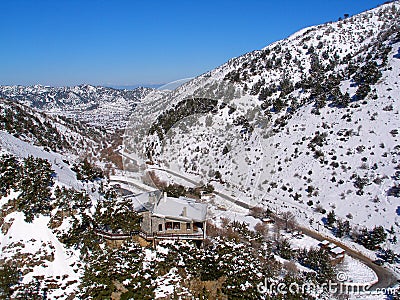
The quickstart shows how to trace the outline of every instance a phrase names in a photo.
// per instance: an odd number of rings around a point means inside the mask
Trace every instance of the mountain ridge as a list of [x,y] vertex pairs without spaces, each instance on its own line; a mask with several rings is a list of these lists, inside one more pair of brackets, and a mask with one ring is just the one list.
[[[218,181],[228,183],[231,191],[250,204],[266,206],[273,210],[284,207],[292,209],[301,223],[316,227],[324,220],[326,212],[333,210],[355,227],[371,227],[382,225],[389,230],[391,226],[397,228],[400,224],[396,202],[398,195],[398,149],[400,61],[400,2],[395,1],[340,21],[310,27],[293,34],[288,38],[231,60],[217,68],[186,83],[170,94],[146,97],[134,112],[126,133],[125,150],[139,156],[145,154],[142,161],[192,177],[204,182],[211,181],[222,189],[228,188],[226,184],[219,185]],[[203,113],[200,106],[195,104],[194,99],[217,100],[216,111],[192,117],[190,112]],[[139,137],[136,132],[142,126],[154,129]],[[143,141],[143,145],[138,145],[131,140]],[[145,121],[139,115],[146,115]]]
[[[154,89],[139,87],[133,90],[122,90],[100,86],[94,86],[86,84],[76,86],[68,87],[52,87],[40,85],[26,86],[0,86],[0,98],[16,101],[45,112],[69,117],[85,121],[93,125],[98,125],[110,128],[123,127],[128,115],[143,97]],[[115,122],[121,122],[121,124],[115,124]]]
[[[321,284],[333,279],[343,271],[350,284],[370,285],[376,282],[376,273],[346,253],[343,264],[333,268],[330,257],[319,245],[319,241],[297,231],[303,228],[359,252],[366,260],[385,259],[385,267],[399,275],[400,208],[398,204],[400,172],[399,112],[400,78],[400,4],[396,1],[341,21],[307,28],[284,40],[234,59],[172,91],[146,91],[130,98],[118,91],[85,85],[57,90],[41,86],[4,88],[7,94],[0,102],[1,206],[0,227],[0,279],[13,277],[3,272],[8,266],[10,275],[18,275],[6,288],[16,297],[73,299],[78,298],[132,298],[164,299],[179,296],[190,298],[216,297],[266,299],[292,296],[258,289],[266,278],[277,284]],[[96,233],[98,225],[112,233],[126,232],[126,225],[137,220],[130,194],[137,192],[143,184],[129,185],[140,180],[148,182],[153,179],[174,191],[181,184],[193,189],[194,185],[212,185],[216,192],[200,199],[208,204],[207,240],[200,249],[186,242],[161,241],[153,250],[128,240],[120,247]],[[299,290],[295,298],[335,299],[336,294],[311,288],[311,292]],[[104,149],[110,156],[123,154],[124,170],[108,164],[101,155]],[[124,136],[123,150],[115,140]],[[117,194],[120,188],[128,193],[127,198]],[[242,207],[231,203],[240,199]],[[274,225],[261,222],[274,220]]]

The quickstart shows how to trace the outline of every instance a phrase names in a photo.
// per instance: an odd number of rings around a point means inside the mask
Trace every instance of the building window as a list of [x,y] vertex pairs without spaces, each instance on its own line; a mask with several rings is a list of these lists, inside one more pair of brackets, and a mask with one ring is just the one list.
[[159,224],[158,227],[158,231],[163,231],[162,226],[162,224]]
[[191,223],[186,223],[186,228],[187,230],[191,230]]
[[173,222],[173,229],[176,230],[180,230],[180,222]]
[[166,222],[165,225],[166,230],[172,230],[172,222]]

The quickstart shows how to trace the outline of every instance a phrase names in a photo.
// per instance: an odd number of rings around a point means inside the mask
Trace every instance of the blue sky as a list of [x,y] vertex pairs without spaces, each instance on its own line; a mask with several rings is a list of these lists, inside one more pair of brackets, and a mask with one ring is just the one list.
[[224,1],[188,1],[80,0],[0,0],[0,85],[19,84],[23,85],[40,84],[57,86],[87,83],[98,85],[128,85],[170,82],[177,79],[195,76],[217,67],[231,58],[265,46],[272,42],[286,37],[304,27],[335,20],[347,13],[352,15],[374,7],[385,2],[372,0],[352,1],[348,0],[272,1],[260,0],[238,1],[234,0]]

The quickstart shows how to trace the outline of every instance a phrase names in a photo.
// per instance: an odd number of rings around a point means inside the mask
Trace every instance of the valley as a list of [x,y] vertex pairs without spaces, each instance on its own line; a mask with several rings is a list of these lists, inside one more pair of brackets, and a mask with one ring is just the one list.
[[[0,298],[11,299],[345,299],[398,299],[400,271],[400,144],[399,140],[400,50],[400,1],[393,1],[351,17],[303,29],[285,39],[277,41],[260,50],[249,52],[180,85],[172,90],[139,87],[132,90],[118,89],[84,84],[70,87],[28,86],[0,86]],[[364,287],[362,292],[336,293],[324,285],[329,282],[342,287]],[[189,219],[188,209],[207,206],[206,220]],[[315,287],[282,293],[272,287],[280,284]],[[190,241],[190,233],[196,229],[203,236],[196,242]],[[180,205],[187,205],[182,211],[171,211]]]

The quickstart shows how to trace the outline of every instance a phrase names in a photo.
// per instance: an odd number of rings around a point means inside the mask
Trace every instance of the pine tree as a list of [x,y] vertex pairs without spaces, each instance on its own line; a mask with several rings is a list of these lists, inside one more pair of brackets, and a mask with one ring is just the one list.
[[324,249],[320,248],[316,249],[312,248],[309,250],[305,249],[298,251],[298,259],[299,263],[317,272],[318,276],[317,275],[318,282],[322,283],[334,277],[334,270],[328,253]]
[[336,222],[336,216],[334,211],[333,210],[327,214],[326,224],[328,227],[332,227]]
[[49,214],[51,210],[50,199],[51,201],[51,188],[54,183],[53,176],[54,172],[51,168],[51,164],[47,160],[30,156],[23,160],[23,166],[19,188],[22,191],[17,200],[17,206],[19,210],[24,212],[25,216],[27,222],[32,222],[35,216],[39,214]]
[[5,154],[0,157],[0,195],[7,196],[11,189],[16,189],[21,176],[21,166],[19,161],[12,155]]
[[343,221],[339,219],[336,221],[337,227],[336,225],[335,235],[340,238],[344,236],[346,236],[350,234],[350,230],[351,230],[349,220]]
[[374,227],[374,228],[371,233],[371,238],[374,245],[378,245],[382,243],[386,240],[387,236],[387,234],[384,229],[383,226],[377,226],[379,227]]
[[154,295],[153,291],[154,287],[151,286],[151,280],[154,276],[151,269],[145,269],[143,264],[144,258],[144,253],[142,248],[137,244],[131,241],[127,240],[120,248],[116,249],[107,248],[96,250],[89,258],[88,264],[86,265],[80,288],[80,292],[79,297],[86,298],[100,299],[111,298],[111,294],[116,288],[115,283],[122,284],[128,290],[121,299],[129,299],[129,296],[135,296],[135,299],[153,299]]
[[282,258],[286,259],[290,259],[293,257],[293,253],[294,254],[289,241],[287,239],[283,239],[277,243],[277,252]]
[[10,299],[12,295],[13,289],[14,286],[18,283],[19,277],[18,270],[14,267],[7,264],[1,264],[0,267],[0,299]]

